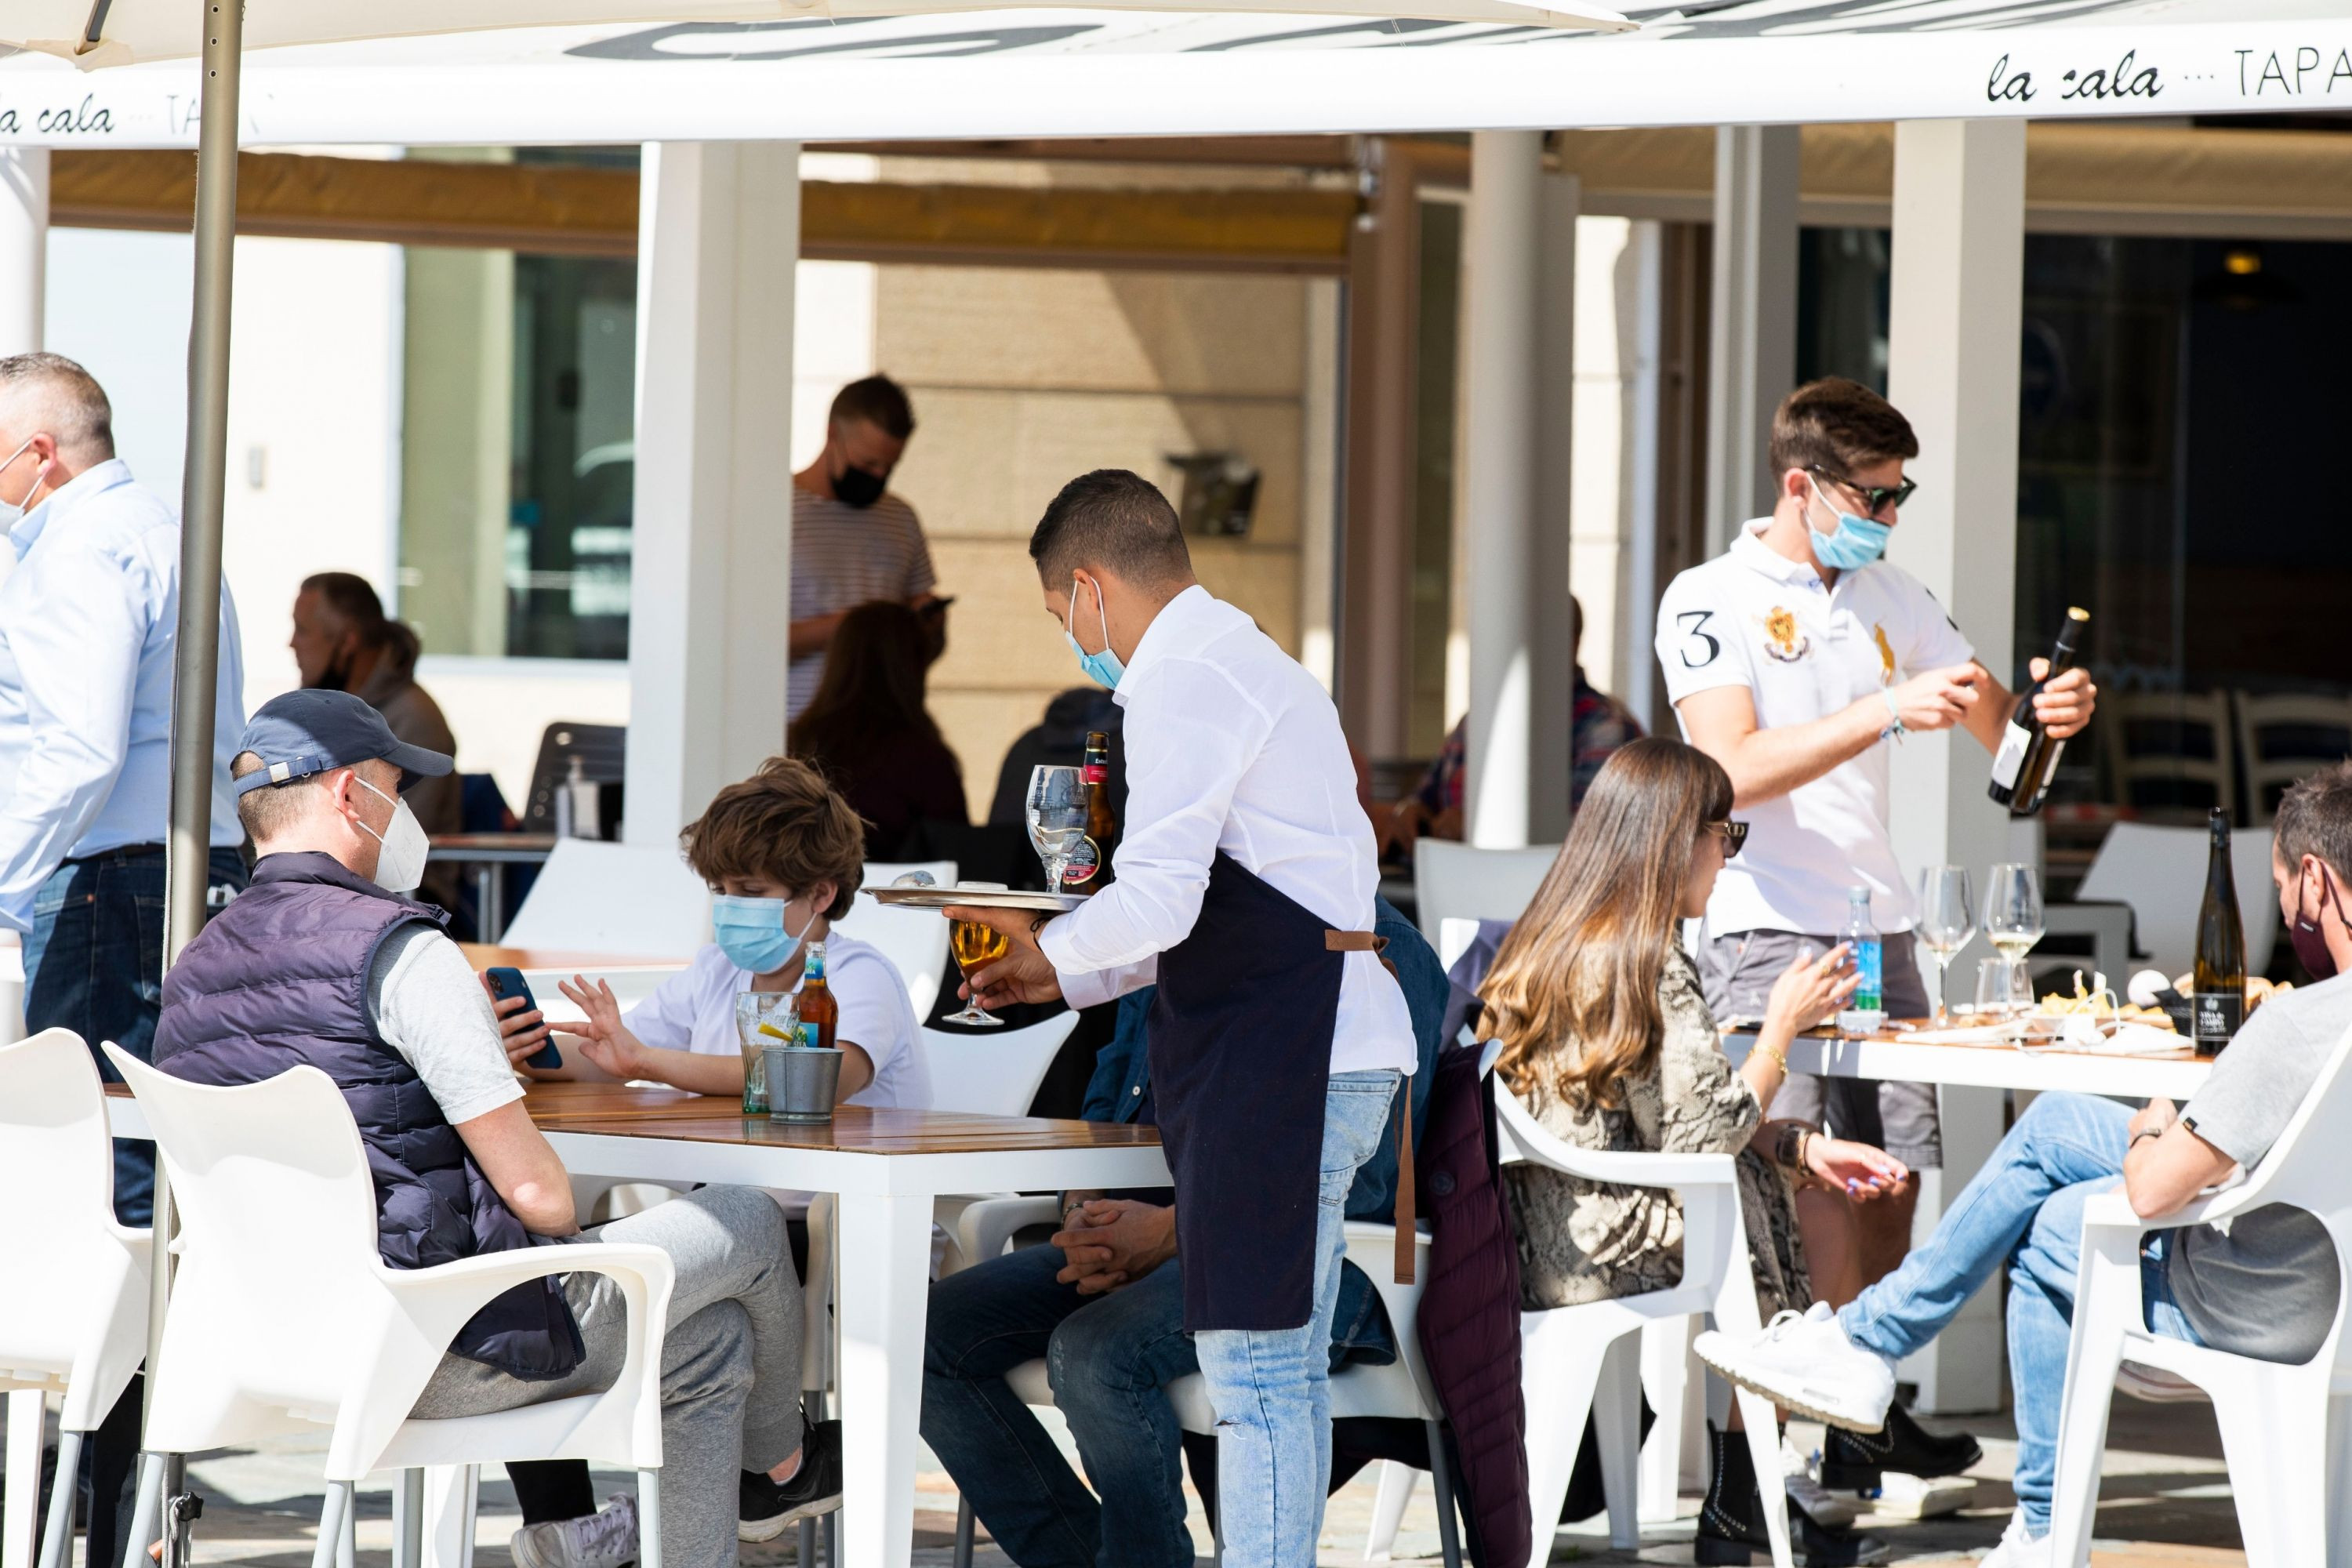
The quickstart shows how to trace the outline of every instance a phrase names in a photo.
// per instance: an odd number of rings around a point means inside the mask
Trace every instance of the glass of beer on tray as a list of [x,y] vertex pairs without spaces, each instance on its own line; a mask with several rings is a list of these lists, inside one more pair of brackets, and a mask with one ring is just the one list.
[[[975,921],[951,921],[951,952],[968,983],[974,973],[1004,958],[1010,950],[1007,938],[993,928]],[[1004,1021],[981,1009],[975,994],[960,1012],[944,1016],[940,1021],[973,1026],[1000,1026]]]

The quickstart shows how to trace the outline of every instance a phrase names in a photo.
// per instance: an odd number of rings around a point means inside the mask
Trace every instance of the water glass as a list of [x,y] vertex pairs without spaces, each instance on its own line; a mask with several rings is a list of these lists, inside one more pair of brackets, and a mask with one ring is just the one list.
[[1026,798],[1025,816],[1030,837],[1046,868],[1051,889],[1058,895],[1065,869],[1087,831],[1089,800],[1081,768],[1041,763],[1034,768]]
[[1946,978],[1949,963],[1975,934],[1976,923],[1969,876],[1965,868],[1947,865],[1926,868],[1921,872],[1919,910],[1915,939],[1934,958],[1937,967],[1936,1005],[1938,1023],[1948,1019],[1946,1002]]
[[[745,1071],[742,1110],[745,1115],[767,1115],[770,1105],[765,1068],[765,1049],[768,1046],[791,1043],[794,1031],[794,994],[789,992],[746,991],[735,998],[735,1020]],[[777,1030],[778,1035],[762,1032],[762,1024]]]
[[1980,960],[1976,994],[1976,1012],[1981,1016],[2000,1018],[2021,1016],[2032,1010],[2034,1003],[2031,976],[2023,961],[1997,955]]

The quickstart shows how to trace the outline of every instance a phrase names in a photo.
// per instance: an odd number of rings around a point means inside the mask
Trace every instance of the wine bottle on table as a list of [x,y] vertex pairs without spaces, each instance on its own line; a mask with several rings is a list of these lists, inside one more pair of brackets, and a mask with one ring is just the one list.
[[2018,696],[1992,764],[1988,794],[1993,802],[2007,806],[2014,817],[2037,814],[2046,795],[2066,742],[2050,736],[2034,713],[2033,699],[2049,682],[2074,666],[2077,637],[2089,618],[2087,610],[2071,606],[2058,635],[2044,677]]
[[2209,872],[2199,914],[2192,974],[2194,1048],[2200,1058],[2214,1057],[2226,1046],[2243,1022],[2246,993],[2245,946],[2231,865],[2230,824],[2224,813],[2217,807],[2210,816]]

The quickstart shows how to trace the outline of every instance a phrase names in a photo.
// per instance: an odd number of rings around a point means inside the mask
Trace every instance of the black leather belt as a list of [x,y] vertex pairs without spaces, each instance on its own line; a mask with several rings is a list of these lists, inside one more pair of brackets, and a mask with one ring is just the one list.
[[86,857],[68,857],[65,863],[68,865],[81,865],[114,858],[133,858],[166,853],[166,845],[160,843],[145,843],[120,847]]

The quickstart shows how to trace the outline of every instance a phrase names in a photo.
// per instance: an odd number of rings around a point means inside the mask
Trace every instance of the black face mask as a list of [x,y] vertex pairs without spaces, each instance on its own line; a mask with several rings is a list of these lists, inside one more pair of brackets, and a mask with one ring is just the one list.
[[[2299,897],[2297,913],[2290,930],[2291,942],[2298,959],[2315,981],[2325,981],[2337,974],[2337,965],[2326,942],[2315,912],[2311,917],[2303,914]],[[2333,877],[2323,864],[2322,868],[2324,905],[2336,908],[2340,923],[2343,919],[2342,909],[2337,901]]]
[[887,484],[887,476],[877,476],[856,466],[846,466],[841,474],[833,478],[832,486],[835,498],[845,504],[861,510],[871,507],[883,496]]
[[338,658],[322,669],[315,680],[310,683],[311,689],[337,691],[347,690],[351,670],[349,660]]

